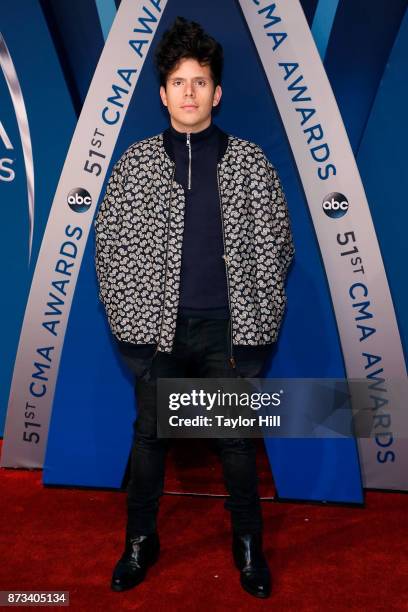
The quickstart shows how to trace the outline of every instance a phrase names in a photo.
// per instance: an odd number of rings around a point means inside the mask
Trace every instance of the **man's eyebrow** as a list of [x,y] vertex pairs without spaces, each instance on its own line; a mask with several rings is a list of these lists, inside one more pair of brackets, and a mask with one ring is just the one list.
[[[206,80],[210,80],[210,77],[206,76],[196,76],[192,78],[195,79],[199,79]],[[179,77],[175,76],[174,77],[170,77],[170,80],[187,80],[183,77]]]

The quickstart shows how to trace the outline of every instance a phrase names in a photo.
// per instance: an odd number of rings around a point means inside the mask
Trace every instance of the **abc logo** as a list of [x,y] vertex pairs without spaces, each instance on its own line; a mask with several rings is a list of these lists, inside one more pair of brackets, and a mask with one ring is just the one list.
[[327,216],[334,218],[338,218],[343,216],[348,212],[349,204],[347,198],[342,194],[337,192],[333,192],[326,196],[322,204],[323,209]]
[[82,188],[73,188],[69,193],[67,198],[67,202],[70,208],[75,212],[84,212],[88,210],[92,203],[92,199],[88,191]]

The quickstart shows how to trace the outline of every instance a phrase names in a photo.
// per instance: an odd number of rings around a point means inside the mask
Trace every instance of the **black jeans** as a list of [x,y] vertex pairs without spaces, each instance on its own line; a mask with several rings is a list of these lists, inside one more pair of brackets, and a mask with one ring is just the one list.
[[[131,453],[130,476],[127,503],[128,514],[127,535],[146,535],[155,531],[160,498],[163,493],[166,454],[170,440],[157,437],[156,383],[159,377],[203,377],[260,377],[265,361],[265,352],[253,352],[237,362],[237,367],[233,368],[228,360],[230,331],[229,320],[216,319],[186,318],[178,316],[176,331],[172,354],[158,352],[154,358],[140,358],[136,349],[134,358],[128,350],[125,360],[136,375],[136,392],[138,404],[138,413],[134,425],[134,439]],[[216,440],[222,462],[224,481],[229,494],[224,507],[231,512],[232,528],[236,533],[254,533],[262,531],[262,516],[258,491],[258,482],[256,468],[256,448],[254,439],[238,439],[227,438]]]

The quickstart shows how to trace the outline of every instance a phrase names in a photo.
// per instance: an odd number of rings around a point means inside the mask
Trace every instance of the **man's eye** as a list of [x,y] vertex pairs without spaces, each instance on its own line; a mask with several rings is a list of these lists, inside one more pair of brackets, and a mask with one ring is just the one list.
[[173,82],[174,85],[179,86],[181,83],[181,81],[179,80],[177,80]]
[[200,80],[197,82],[200,87],[203,86],[207,85],[206,84],[206,81],[204,80]]

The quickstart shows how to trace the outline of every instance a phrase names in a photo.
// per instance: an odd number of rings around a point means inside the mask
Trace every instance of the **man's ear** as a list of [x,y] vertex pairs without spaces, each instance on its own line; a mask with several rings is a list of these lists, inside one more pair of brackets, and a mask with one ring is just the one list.
[[167,98],[166,91],[164,86],[161,86],[160,89],[160,96],[163,104],[167,107]]
[[216,85],[218,86],[215,88],[213,100],[213,106],[217,106],[219,104],[222,94],[222,89],[220,85]]

